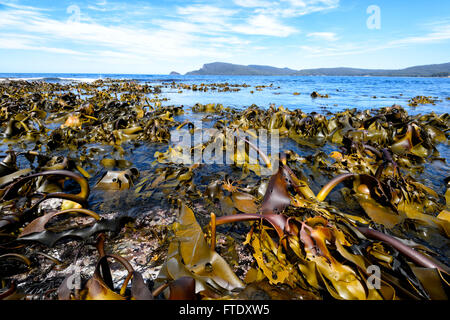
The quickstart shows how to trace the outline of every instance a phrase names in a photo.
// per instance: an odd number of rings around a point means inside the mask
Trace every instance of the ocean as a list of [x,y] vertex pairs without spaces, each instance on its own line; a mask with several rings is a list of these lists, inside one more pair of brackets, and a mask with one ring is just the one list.
[[[220,103],[227,107],[242,109],[254,104],[262,108],[267,108],[272,104],[290,109],[300,109],[305,112],[316,112],[320,113],[337,112],[352,108],[362,110],[389,106],[397,104],[405,108],[409,114],[427,113],[431,112],[442,113],[450,112],[450,78],[428,78],[388,77],[341,77],[319,76],[204,76],[160,75],[114,74],[84,74],[36,73],[32,74],[22,73],[0,73],[0,79],[21,79],[29,81],[70,82],[76,81],[87,82],[92,82],[98,79],[126,79],[153,85],[162,85],[160,98],[167,98],[162,105],[182,105],[186,107],[192,106],[197,103]],[[179,82],[187,84],[213,83],[246,84],[250,86],[237,92],[197,91],[174,89],[164,85],[172,82]],[[429,96],[436,100],[434,105],[422,105],[415,107],[408,107],[408,100],[416,96]],[[310,95],[313,91],[329,95],[329,99],[313,99]],[[255,86],[267,86],[260,91],[255,90]]]

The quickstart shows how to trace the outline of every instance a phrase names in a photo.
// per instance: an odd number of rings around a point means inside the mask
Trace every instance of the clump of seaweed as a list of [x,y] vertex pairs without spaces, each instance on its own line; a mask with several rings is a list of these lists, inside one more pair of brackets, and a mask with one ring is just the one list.
[[328,94],[324,94],[324,95],[319,93],[315,91],[314,91],[309,95],[313,98],[329,98],[329,95]]
[[435,101],[432,97],[420,96],[416,96],[408,101],[408,105],[411,106],[415,107],[422,104],[430,104],[435,105]]

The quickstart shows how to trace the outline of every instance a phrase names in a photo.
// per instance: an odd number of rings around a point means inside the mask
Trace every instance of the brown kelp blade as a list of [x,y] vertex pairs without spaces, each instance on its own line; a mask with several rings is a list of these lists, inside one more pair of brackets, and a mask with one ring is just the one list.
[[1,200],[9,200],[17,196],[18,190],[26,183],[32,179],[39,177],[59,176],[72,179],[78,183],[81,189],[78,194],[68,194],[61,192],[47,194],[37,203],[33,205],[33,208],[46,199],[55,198],[59,198],[66,199],[85,205],[90,191],[89,184],[85,178],[71,171],[63,170],[51,170],[28,175],[20,178],[9,185],[6,191],[2,196]]
[[19,235],[19,237],[23,237],[35,233],[39,233],[45,231],[45,225],[53,218],[60,215],[71,213],[80,213],[85,214],[93,218],[97,221],[100,220],[100,216],[96,213],[90,210],[84,209],[69,209],[66,210],[50,213],[35,219],[26,226]]
[[49,171],[39,172],[34,174],[21,176],[15,180],[11,181],[3,188],[3,192],[0,193],[0,201],[7,201],[16,198],[20,189],[27,183],[35,178],[44,177],[54,177],[54,176],[71,179],[78,183],[81,190],[78,194],[71,194],[63,192],[44,193],[40,192],[26,196],[33,197],[40,197],[30,208],[24,210],[12,218],[14,219],[0,219],[0,229],[5,228],[10,228],[17,224],[24,223],[30,218],[30,214],[35,211],[42,202],[48,199],[56,198],[68,200],[81,204],[83,206],[87,206],[87,201],[90,191],[88,181],[82,176],[71,171],[63,170],[51,170]]
[[[26,295],[25,295],[20,288],[18,288],[16,280],[14,279],[10,280],[9,278],[8,280],[0,278],[0,300],[19,300],[23,299]],[[12,259],[17,260],[25,264],[29,268],[31,267],[31,263],[30,259],[26,256],[22,254],[16,253],[6,253],[1,255],[0,254],[0,259]]]
[[141,273],[134,271],[132,276],[131,295],[131,299],[134,300],[153,300],[154,298],[143,278],[141,274]]
[[291,202],[291,197],[288,191],[288,180],[283,174],[282,167],[280,167],[276,174],[271,177],[264,197],[261,204],[260,211],[262,214],[273,213],[281,213]]
[[246,213],[253,214],[251,213],[256,213],[258,210],[258,206],[256,203],[256,199],[251,195],[247,193],[246,193],[238,191],[232,193],[232,198],[234,206],[240,211]]
[[123,171],[109,171],[104,174],[97,183],[94,188],[105,190],[123,190],[128,189],[133,186],[134,182],[139,176],[139,171],[135,168],[131,168]]
[[254,221],[263,220],[268,222],[276,231],[280,239],[284,238],[284,234],[286,226],[287,219],[284,215],[280,214],[272,214],[266,213],[268,214],[240,214],[223,216],[215,218],[215,224],[216,226],[224,224],[231,223],[249,221]]
[[22,254],[16,253],[6,253],[1,255],[0,254],[0,259],[13,259],[18,260],[24,263],[29,267],[31,266],[31,262],[29,258],[26,256]]
[[128,283],[130,274],[132,274],[133,270],[132,266],[123,258],[119,256],[111,255],[105,255],[98,260],[96,267],[93,277],[87,281],[82,291],[81,296],[81,300],[123,300],[127,299],[123,295],[116,292],[105,283],[101,275],[100,270],[101,260],[109,258],[113,258],[119,262],[125,267],[128,272],[128,275],[124,283],[125,288]]
[[[90,226],[82,228],[77,228],[65,230],[66,231],[56,232],[46,230],[39,232],[34,232],[20,236],[17,240],[22,241],[34,241],[39,242],[49,247],[53,247],[57,242],[66,239],[80,239],[84,240],[98,233],[109,231],[115,233],[120,231],[121,226],[130,219],[124,216],[120,216],[112,219],[100,219]],[[43,224],[41,223],[49,218],[44,216],[42,216],[46,218],[38,222],[37,224]],[[72,211],[77,209],[68,209]]]
[[[89,279],[80,293],[80,298],[83,300],[124,300],[128,299],[135,300],[151,300],[154,298],[146,285],[140,273],[134,270],[130,263],[124,258],[120,256],[111,254],[108,254],[103,256],[98,260],[93,277]],[[102,265],[102,261],[107,259],[112,258],[121,264],[127,270],[128,274],[118,294],[115,290],[106,284],[100,272],[100,266]],[[132,281],[131,294],[130,296],[126,296],[126,288],[130,280]],[[62,293],[61,297],[68,297],[65,296]]]
[[357,229],[369,238],[383,241],[387,243],[409,258],[412,261],[418,265],[427,268],[434,268],[446,273],[450,275],[450,268],[447,266],[419,252],[404,244],[398,240],[390,236],[380,232],[379,231],[364,227],[357,227]]
[[242,283],[232,270],[225,260],[208,246],[201,228],[197,222],[193,211],[182,203],[178,220],[174,227],[175,238],[169,246],[167,258],[160,273],[157,278],[156,284],[162,284],[187,276],[195,279],[196,294],[201,291],[229,292],[235,289],[244,287]]
[[[107,259],[103,259],[100,263],[100,269],[102,277],[107,286],[112,287],[114,286],[113,281],[109,264]],[[97,236],[96,247],[100,258],[106,255],[105,250],[105,245],[106,237],[105,233],[102,232]]]
[[191,277],[181,277],[174,281],[170,282],[169,286],[170,292],[169,296],[169,300],[197,300],[197,296],[195,292],[195,279]]
[[[24,298],[25,296],[25,294],[18,289],[17,286],[16,281],[12,281],[8,287],[0,292],[0,300],[20,300]],[[0,288],[0,289],[4,289],[2,288]]]

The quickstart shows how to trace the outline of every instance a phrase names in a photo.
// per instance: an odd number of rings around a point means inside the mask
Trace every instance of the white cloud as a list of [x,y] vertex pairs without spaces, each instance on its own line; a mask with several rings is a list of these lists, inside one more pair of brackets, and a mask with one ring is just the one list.
[[261,0],[234,0],[234,3],[239,6],[247,8],[260,7],[272,6],[273,4],[273,2]]
[[[238,7],[221,7],[214,5],[179,5],[166,11],[158,11],[158,17],[152,8],[146,6],[141,8],[121,2],[99,0],[81,6],[81,20],[77,22],[68,22],[69,15],[54,17],[56,11],[8,3],[0,12],[0,48],[9,49],[37,51],[68,55],[80,60],[126,64],[131,63],[147,65],[156,61],[166,61],[178,62],[185,59],[208,60],[219,60],[236,56],[250,50],[268,50],[266,45],[261,46],[257,38],[248,36],[288,37],[300,31],[287,20],[281,18],[329,9],[337,4],[339,0],[292,0],[288,1],[246,0],[234,0]],[[23,35],[15,38],[12,34]]]
[[226,32],[229,28],[229,18],[236,14],[238,10],[225,9],[212,6],[205,6],[191,5],[193,6],[181,7],[177,7],[176,12],[182,21],[162,20],[161,27],[167,28],[166,23],[171,24],[175,23],[175,25],[179,24],[183,24],[190,29],[200,33],[222,32]]
[[446,25],[440,25],[433,27],[431,31],[422,35],[415,36],[411,36],[389,41],[383,43],[367,42],[338,43],[331,45],[321,45],[313,46],[305,45],[299,47],[309,56],[306,57],[329,57],[354,55],[390,49],[431,43],[435,43],[450,40],[450,24]]
[[87,8],[91,10],[103,12],[110,11],[110,9],[106,7],[92,5],[88,5]]
[[254,0],[234,0],[234,3],[239,6],[247,8],[257,8],[256,12],[277,16],[290,17],[299,16],[316,12],[334,9],[339,6],[339,0],[282,0],[276,1]]
[[313,32],[307,34],[307,37],[321,40],[332,41],[337,41],[338,39],[337,35],[335,33],[331,32]]
[[422,36],[413,36],[391,41],[390,44],[393,45],[398,45],[417,44],[435,42],[442,41],[450,39],[450,24],[445,25],[441,25],[435,26],[431,32]]
[[28,50],[45,52],[75,55],[85,55],[85,53],[69,49],[64,48],[50,47],[44,46],[39,44],[37,37],[19,35],[17,34],[4,34],[0,36],[0,48],[4,49],[21,50]]
[[[296,17],[310,14],[312,13],[326,11],[334,9],[339,6],[340,0],[281,0],[277,2],[272,2],[267,4],[263,4],[256,6],[255,13],[268,14],[272,16],[285,17]],[[255,4],[259,2],[257,0]]]
[[[9,49],[27,49],[47,51],[69,54],[80,54],[76,50],[66,49],[70,45],[82,46],[87,54],[97,55],[102,51],[110,55],[112,51],[118,56],[134,58],[138,56],[145,58],[154,57],[186,57],[193,56],[206,57],[223,56],[219,51],[209,47],[203,47],[195,44],[202,43],[202,39],[190,33],[180,30],[173,31],[159,28],[150,30],[141,29],[131,26],[118,25],[110,26],[101,25],[94,22],[77,22],[73,23],[52,19],[35,10],[22,10],[14,9],[0,12],[0,26],[4,29],[8,28],[24,34],[36,36],[24,42],[7,42]],[[56,47],[52,48],[39,44],[44,41],[62,45],[60,48]]]
[[0,4],[8,7],[11,8],[24,10],[39,11],[48,11],[48,9],[34,7],[30,6],[22,5],[9,1],[9,2],[0,1]]
[[[182,20],[157,20],[153,21],[164,29],[174,31],[180,30],[197,34],[214,35],[227,38],[231,40],[230,34],[234,33],[242,35],[258,35],[278,37],[286,37],[298,31],[294,28],[283,24],[275,18],[268,15],[259,14],[246,17],[238,16],[240,10],[227,9],[211,6],[203,6],[194,5],[185,7],[178,7],[176,11],[178,15],[182,16]],[[230,44],[238,42],[232,40]]]
[[177,7],[177,13],[183,15],[187,15],[194,19],[198,19],[206,16],[215,18],[220,17],[225,17],[234,15],[238,10],[227,9],[206,5],[192,5],[185,7]]
[[89,4],[87,5],[87,9],[100,12],[105,12],[122,11],[122,13],[126,13],[127,9],[127,3],[109,2],[105,0],[103,1],[98,1],[94,4]]
[[251,35],[260,35],[282,37],[286,37],[294,33],[298,32],[298,30],[292,27],[284,25],[278,21],[274,18],[269,16],[260,14],[260,15],[249,17],[246,24],[238,25],[231,28],[235,32]]

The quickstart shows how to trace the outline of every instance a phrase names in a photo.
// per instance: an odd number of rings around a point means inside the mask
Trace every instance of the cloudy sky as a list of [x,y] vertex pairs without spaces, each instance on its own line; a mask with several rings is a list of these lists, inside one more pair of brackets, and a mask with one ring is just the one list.
[[227,0],[124,1],[106,0],[54,1],[0,0],[0,72],[125,73],[156,74],[166,74],[173,70],[182,73],[200,68],[203,64],[218,61],[242,64],[259,64],[298,69],[324,67],[401,68],[415,65],[450,62],[450,1],[436,0],[425,1],[415,0],[362,0]]

